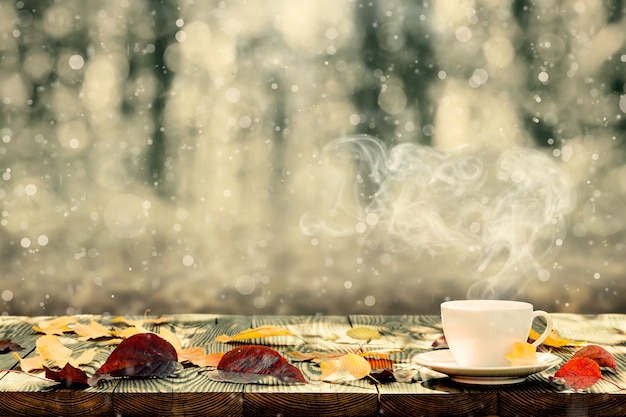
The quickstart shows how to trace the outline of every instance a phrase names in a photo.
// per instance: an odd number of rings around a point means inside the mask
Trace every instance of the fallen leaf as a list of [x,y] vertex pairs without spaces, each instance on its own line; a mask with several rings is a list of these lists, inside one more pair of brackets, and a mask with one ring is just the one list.
[[20,369],[24,372],[31,372],[35,370],[43,370],[44,368],[45,361],[43,357],[39,355],[27,358],[21,358],[17,353],[13,352],[13,356],[20,362]]
[[570,389],[579,390],[585,389],[593,385],[602,378],[600,367],[594,360],[588,358],[583,357],[579,358],[573,358],[568,361],[556,372],[554,376],[549,379],[550,382],[555,381],[561,383],[566,387]]
[[182,346],[180,340],[176,334],[169,329],[165,327],[161,327],[159,331],[159,336],[161,337],[170,343],[176,350],[178,352],[182,351]]
[[68,316],[61,316],[55,318],[42,321],[32,327],[36,332],[40,333],[58,335],[69,332],[73,332],[69,325],[75,323],[75,318]]
[[152,333],[148,330],[140,327],[128,327],[122,330],[117,330],[111,331],[111,334],[116,337],[121,337],[119,338],[127,339],[135,335],[139,334]]
[[0,353],[6,353],[10,351],[16,351],[24,349],[19,344],[12,342],[10,338],[6,338],[8,339],[4,339],[0,340]]
[[593,360],[601,367],[611,368],[614,372],[617,372],[617,365],[613,355],[603,348],[599,346],[595,345],[588,345],[575,352],[572,356],[572,359],[585,357]]
[[194,365],[201,367],[217,367],[224,354],[223,352],[206,354],[204,347],[194,347],[192,348],[184,349],[178,352],[179,362],[188,362]]
[[234,341],[239,341],[243,340],[285,335],[290,336],[294,335],[289,329],[283,328],[279,328],[275,326],[271,325],[265,325],[258,327],[245,330],[235,335],[231,336],[226,335],[226,334],[216,337],[215,341],[224,343],[228,343]]
[[45,377],[52,380],[60,383],[64,388],[83,388],[88,386],[88,378],[86,373],[82,370],[73,366],[68,363],[59,371],[54,371],[48,368],[45,368]]
[[99,348],[91,348],[82,352],[80,356],[76,358],[70,358],[68,363],[72,366],[77,367],[81,365],[86,365],[90,363],[94,360],[96,356],[99,352]]
[[356,327],[347,331],[346,334],[350,337],[354,339],[365,340],[377,340],[381,338],[381,335],[378,330],[366,327]]
[[287,383],[308,383],[299,369],[287,361],[279,352],[264,346],[241,346],[226,352],[221,359],[218,365],[218,369],[207,373],[210,378],[217,381],[240,383],[252,383],[259,382],[268,377],[276,378],[280,381]]
[[111,379],[117,377],[134,377],[138,378],[149,377],[167,377],[180,368],[176,350],[168,341],[153,333],[140,333],[122,341],[113,351],[105,362],[89,380],[89,385],[94,386],[104,379]]
[[82,341],[98,339],[112,336],[110,330],[105,327],[101,324],[93,320],[92,319],[89,325],[78,323],[76,323],[70,326],[71,330],[75,333],[80,336],[78,340]]
[[36,341],[36,352],[47,361],[51,362],[53,366],[63,368],[70,360],[73,351],[62,343],[56,335],[50,334],[39,337]]
[[515,342],[512,351],[505,355],[506,358],[511,361],[511,366],[525,366],[532,365],[536,364],[538,360],[535,347],[531,344],[526,342]]
[[447,341],[444,335],[440,335],[435,341],[434,340],[431,346],[434,349],[448,349],[449,347],[447,343]]
[[353,353],[348,353],[336,359],[325,361],[320,364],[321,372],[320,380],[327,382],[342,382],[358,380],[367,376],[371,371],[371,367],[368,361],[361,356]]
[[[548,337],[544,340],[542,344],[546,346],[555,347],[575,346],[580,344],[582,342],[578,342],[562,337],[556,329],[553,329]],[[540,335],[534,329],[530,329],[529,338],[534,341],[539,339]]]

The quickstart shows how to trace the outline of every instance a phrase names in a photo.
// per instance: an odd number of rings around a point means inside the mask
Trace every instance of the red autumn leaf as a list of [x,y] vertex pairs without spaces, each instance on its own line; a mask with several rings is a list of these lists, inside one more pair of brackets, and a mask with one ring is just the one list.
[[12,342],[11,343],[11,339],[4,339],[0,340],[0,353],[6,353],[10,351],[15,351],[24,349],[19,344]]
[[308,383],[299,369],[291,364],[278,352],[270,348],[263,346],[242,346],[226,352],[218,364],[218,369],[207,373],[213,379],[219,381],[239,383],[251,383],[258,382],[268,376],[273,377],[285,383]]
[[89,380],[89,384],[93,386],[103,379],[110,379],[116,377],[133,377],[137,378],[148,377],[167,377],[180,368],[176,350],[168,341],[153,333],[140,333],[126,339],[119,344],[104,363]]
[[433,342],[431,346],[434,349],[448,349],[448,346],[447,341],[444,335],[442,335],[439,337],[434,341]]
[[613,356],[608,351],[601,347],[596,345],[588,345],[579,350],[572,355],[572,359],[577,358],[588,358],[593,360],[601,367],[606,367],[611,369],[615,372],[617,372],[617,367],[616,362]]
[[594,360],[583,357],[578,358],[573,358],[568,361],[555,373],[554,377],[550,378],[550,381],[555,380],[562,383],[568,388],[578,390],[585,389],[593,385],[602,378],[600,367]]
[[45,367],[45,377],[58,382],[65,388],[82,388],[89,386],[87,374],[82,370],[71,365],[68,363],[58,372]]

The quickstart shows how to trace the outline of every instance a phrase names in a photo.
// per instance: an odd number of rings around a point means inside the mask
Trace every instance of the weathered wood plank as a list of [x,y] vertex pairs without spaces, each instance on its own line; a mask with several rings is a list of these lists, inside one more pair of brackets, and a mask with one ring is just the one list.
[[267,386],[253,385],[247,386],[244,396],[244,415],[264,417],[285,416],[303,417],[314,416],[326,416],[330,417],[341,416],[373,416],[378,415],[378,401],[376,388],[372,386],[367,386],[360,381],[354,384],[339,384],[317,383],[303,385]]
[[[238,416],[243,415],[243,398],[244,386],[240,384],[232,384],[212,381],[198,368],[186,368],[167,378],[127,379],[120,379],[115,391],[115,412],[119,415],[166,416],[193,415],[229,415]],[[195,414],[198,410],[201,414]]]
[[40,416],[115,416],[113,409],[113,392],[84,391],[62,390],[63,391],[39,392],[0,392],[0,415],[7,416],[31,417]]

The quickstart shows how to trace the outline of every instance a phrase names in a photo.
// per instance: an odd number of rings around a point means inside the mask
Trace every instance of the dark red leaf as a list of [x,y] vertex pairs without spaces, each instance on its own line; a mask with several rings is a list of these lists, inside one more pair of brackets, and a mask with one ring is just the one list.
[[227,376],[229,381],[247,383],[248,382],[255,382],[259,380],[258,376],[271,376],[287,383],[308,383],[299,369],[288,362],[281,354],[274,350],[263,346],[241,346],[230,351],[224,354],[218,365],[218,372],[214,372],[222,381]]
[[6,353],[10,351],[15,351],[24,349],[19,344],[12,342],[11,343],[11,339],[4,339],[0,340],[0,353]]
[[615,372],[617,372],[617,365],[615,360],[613,356],[607,351],[603,348],[599,346],[595,345],[588,345],[579,350],[572,355],[572,359],[577,358],[588,358],[593,360],[601,367],[606,367],[611,369]]
[[442,335],[436,339],[432,344],[431,347],[434,349],[448,349],[448,346],[447,341],[444,335]]
[[83,370],[76,368],[68,363],[61,369],[63,370],[57,372],[45,367],[45,377],[58,382],[65,388],[83,388],[89,385],[87,374]]
[[170,343],[156,334],[148,333],[141,333],[132,336],[125,340],[114,350],[106,361],[89,380],[91,386],[95,385],[102,379],[109,379],[113,377],[167,377],[180,368],[176,350]]
[[582,357],[571,359],[564,364],[555,374],[550,380],[555,380],[563,384],[568,388],[578,390],[585,389],[593,385],[602,378],[600,367],[594,360],[587,358]]

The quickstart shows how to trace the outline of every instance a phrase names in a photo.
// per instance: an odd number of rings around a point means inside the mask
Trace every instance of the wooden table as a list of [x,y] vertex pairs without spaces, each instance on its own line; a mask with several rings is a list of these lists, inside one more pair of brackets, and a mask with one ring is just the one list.
[[[412,383],[393,382],[377,385],[366,379],[338,384],[319,382],[319,366],[308,362],[296,362],[310,383],[305,385],[255,384],[238,384],[212,381],[200,367],[187,367],[168,378],[124,379],[104,382],[95,387],[74,390],[54,387],[37,378],[17,372],[0,372],[0,416],[64,415],[69,416],[189,416],[193,415],[256,416],[579,416],[626,416],[626,392],[605,381],[600,381],[584,392],[565,391],[554,384],[549,384],[547,378],[555,369],[532,375],[520,384],[495,386],[462,385],[443,375],[421,369],[422,380]],[[222,334],[235,334],[243,330],[269,324],[290,329],[297,337],[281,335],[249,342],[266,345],[278,351],[356,351],[363,342],[346,340],[344,336],[350,328],[363,326],[377,329],[384,336],[363,346],[365,350],[393,348],[401,350],[392,357],[405,367],[416,354],[432,350],[431,344],[441,333],[440,317],[435,316],[248,316],[197,315],[164,316],[159,324],[146,324],[153,332],[164,326],[177,334],[184,347],[206,346],[207,352],[224,352],[234,348],[232,344],[214,342],[215,337]],[[618,374],[604,373],[604,378],[626,387],[626,314],[586,315],[554,314],[555,327],[564,337],[600,345],[613,354],[618,363]],[[0,339],[9,338],[25,348],[18,353],[22,357],[34,354],[36,338],[41,337],[30,326],[46,318],[0,316]],[[101,341],[76,342],[76,335],[70,333],[62,335],[62,340],[77,352],[94,345],[103,346]],[[19,369],[18,361],[9,353],[0,354],[0,369]],[[84,370],[93,373],[108,356],[112,347],[105,347],[103,352]],[[78,320],[86,323],[94,319],[110,327],[111,317],[77,316]],[[573,348],[559,348],[552,352],[568,360]],[[330,335],[341,336],[340,343],[328,340]]]

